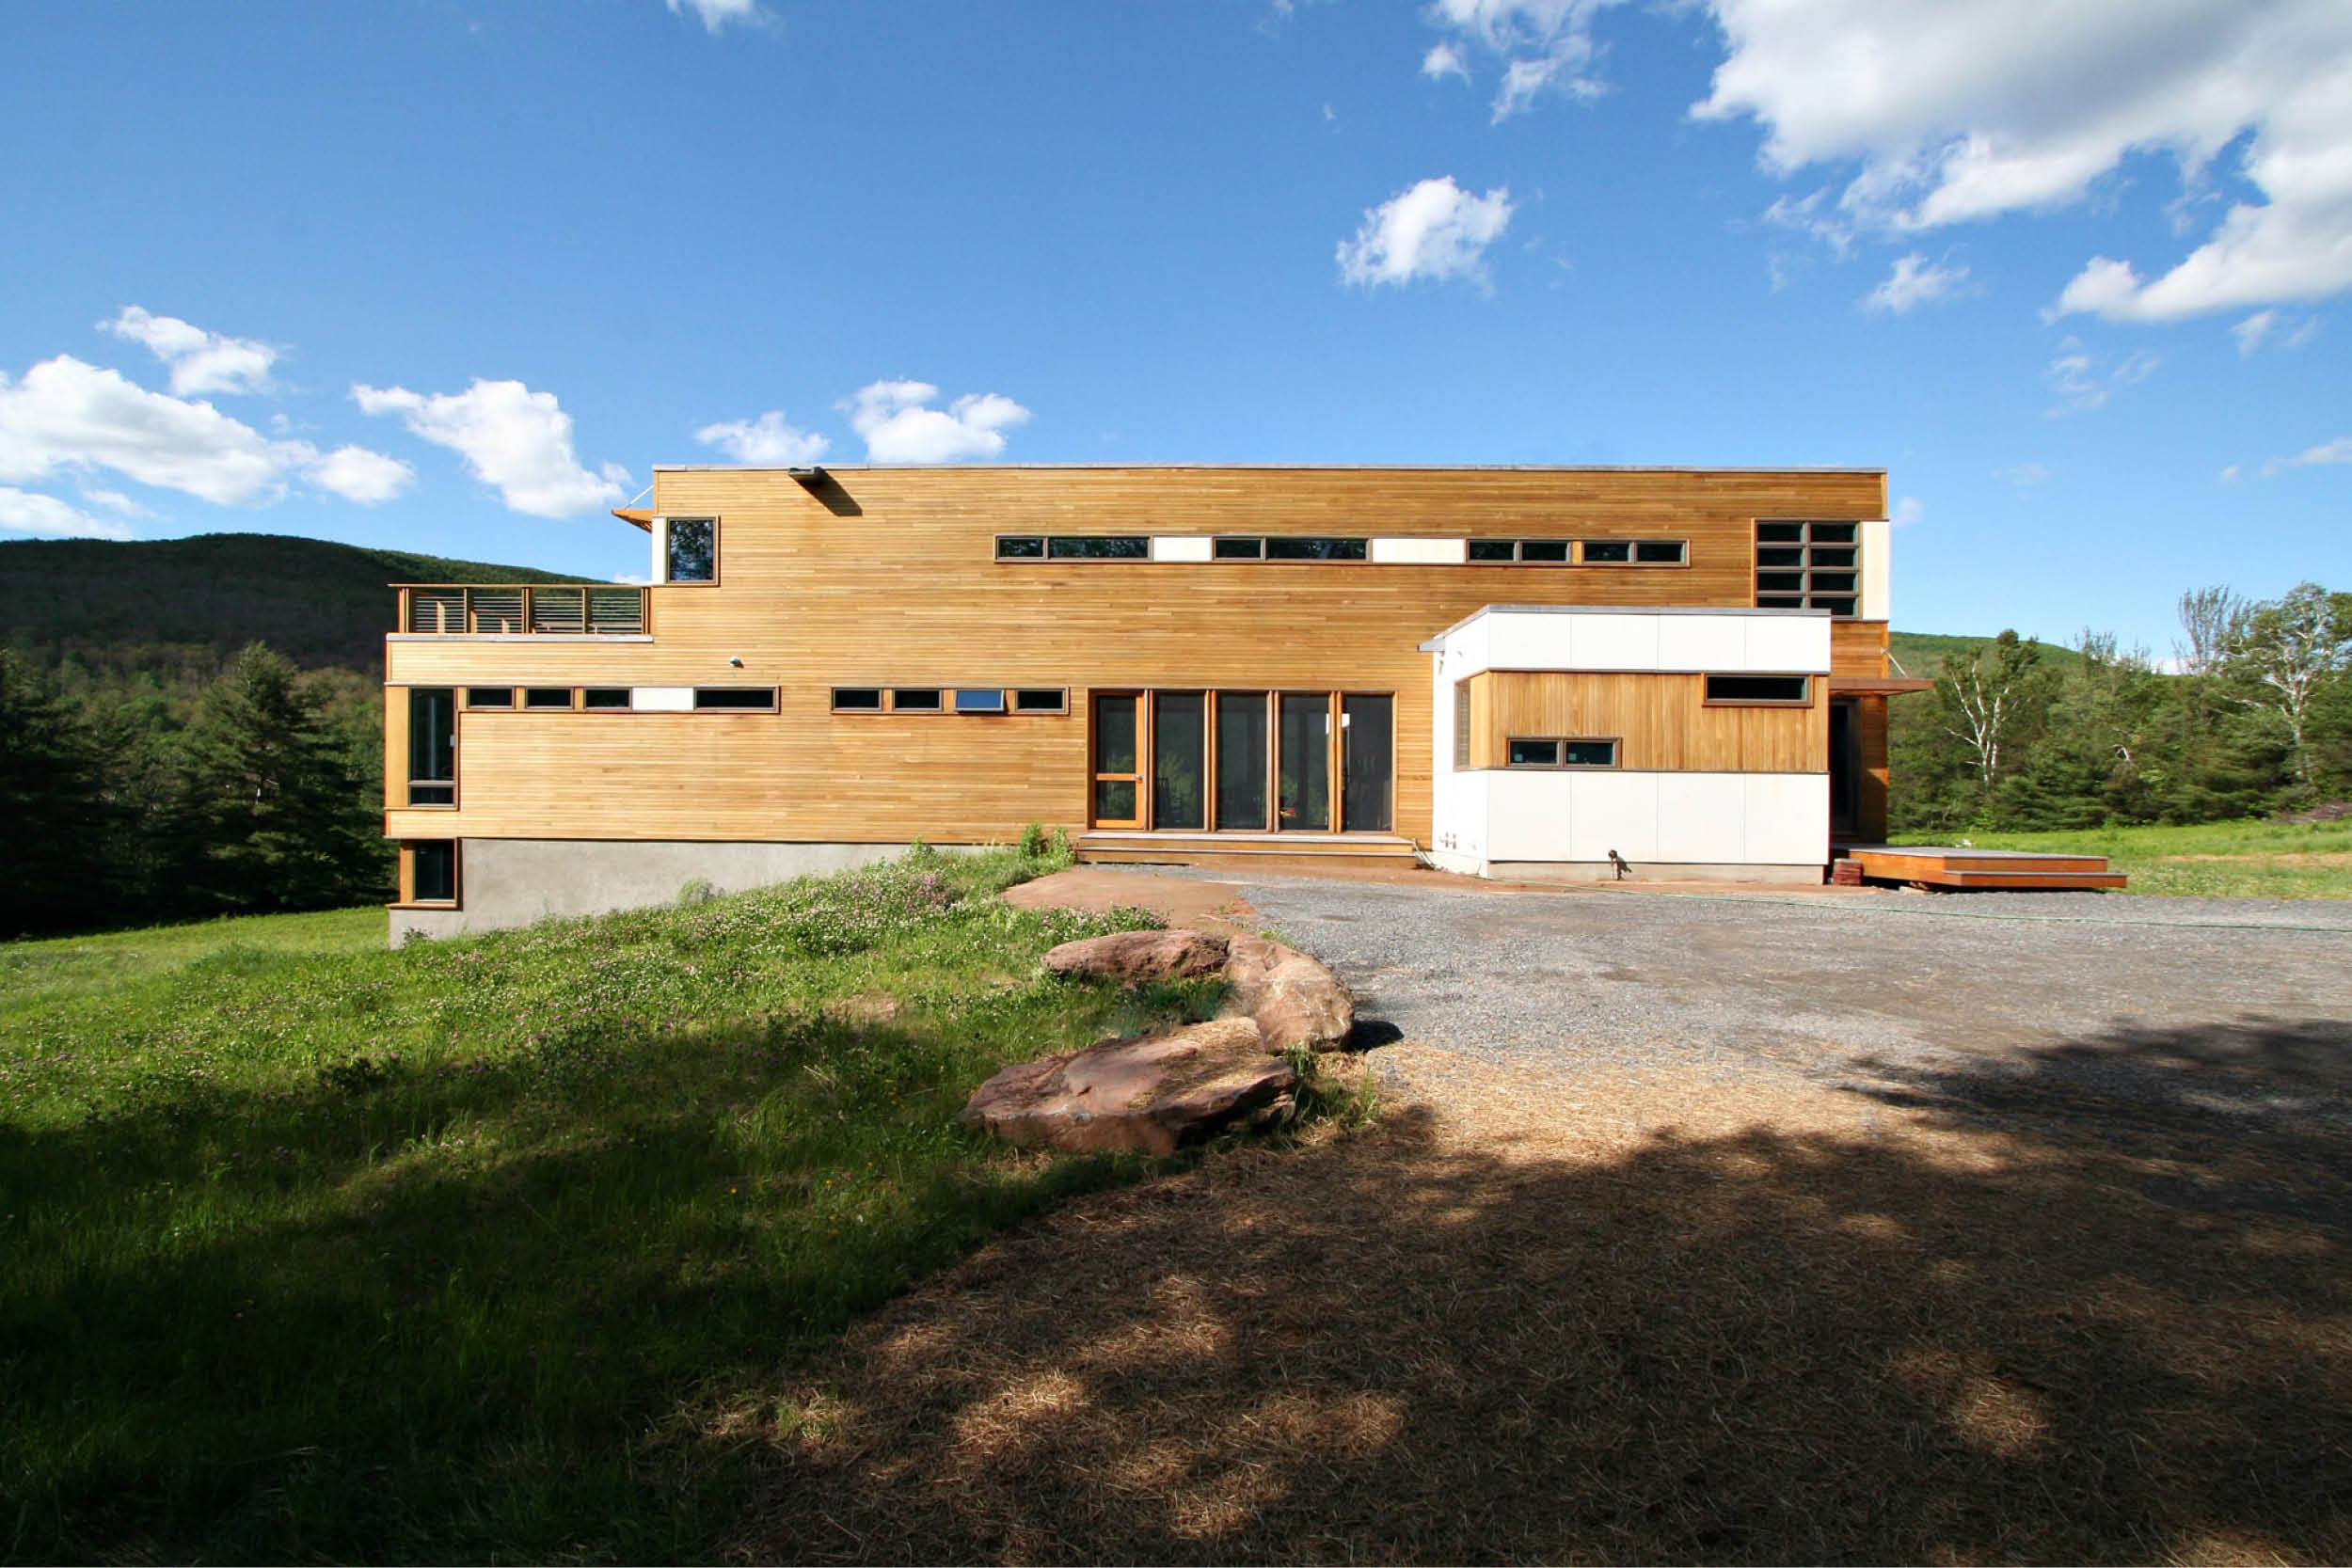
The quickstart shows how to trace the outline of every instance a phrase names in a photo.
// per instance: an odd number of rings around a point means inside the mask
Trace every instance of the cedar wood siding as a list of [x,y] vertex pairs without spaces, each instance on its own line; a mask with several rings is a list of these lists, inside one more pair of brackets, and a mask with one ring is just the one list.
[[[1718,607],[1750,606],[1756,517],[1882,518],[1885,478],[1873,471],[1279,468],[838,468],[819,496],[777,469],[660,469],[651,506],[659,515],[719,517],[719,585],[658,586],[648,593],[650,643],[467,639],[388,644],[388,685],[778,686],[780,713],[460,713],[457,809],[389,808],[390,836],[877,842],[1006,840],[1029,820],[1083,828],[1088,805],[1087,691],[1150,688],[1389,691],[1396,694],[1396,831],[1425,844],[1430,834],[1430,658],[1416,645],[1486,605],[1520,603]],[[995,562],[995,534],[1051,532],[1688,539],[1686,567]],[[1068,716],[832,715],[832,687],[1068,687]],[[1853,622],[1834,632],[1840,673],[1883,673],[1884,625]],[[400,798],[402,693],[388,689],[388,806]]]

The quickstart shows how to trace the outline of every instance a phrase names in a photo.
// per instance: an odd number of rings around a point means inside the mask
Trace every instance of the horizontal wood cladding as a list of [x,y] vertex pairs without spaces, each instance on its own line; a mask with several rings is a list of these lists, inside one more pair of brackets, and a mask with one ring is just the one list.
[[[1397,694],[1397,831],[1426,841],[1429,818],[1429,658],[1416,644],[1488,604],[1750,605],[1756,516],[1883,516],[1884,478],[1876,472],[840,468],[814,491],[777,470],[666,470],[656,475],[657,512],[720,518],[723,586],[658,586],[648,591],[650,642],[394,641],[386,650],[389,681],[424,685],[777,686],[785,710],[776,716],[464,714],[459,726],[461,812],[437,817],[437,832],[485,836],[900,840],[1006,835],[1032,818],[1076,827],[1086,820],[1083,723],[1039,717],[885,720],[827,713],[833,686],[1063,686],[1082,712],[1088,689],[1283,689]],[[998,532],[1327,534],[1688,539],[1688,568],[1334,562],[996,562]]]
[[1601,673],[1537,672],[1490,672],[1472,676],[1472,767],[1503,767],[1512,737],[1618,738],[1618,768],[1628,770],[1740,772],[1824,772],[1828,763],[1827,705],[1819,689],[1808,705],[1708,705],[1704,702],[1705,675],[1682,673]]
[[1832,623],[1832,671],[1836,674],[1883,677],[1890,673],[1888,665],[1889,624],[1876,621],[1836,621]]

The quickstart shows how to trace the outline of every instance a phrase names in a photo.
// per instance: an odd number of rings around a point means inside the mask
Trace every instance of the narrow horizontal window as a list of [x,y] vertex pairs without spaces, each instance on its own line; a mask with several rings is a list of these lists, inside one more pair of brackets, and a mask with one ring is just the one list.
[[1614,768],[1617,760],[1617,742],[1613,739],[1564,741],[1564,766],[1571,768]]
[[1513,738],[1507,742],[1507,766],[1518,768],[1553,768],[1559,766],[1562,743],[1555,739]]
[[466,692],[466,705],[469,708],[512,708],[515,705],[515,695],[513,688],[467,688]]
[[693,697],[694,709],[699,710],[725,710],[741,711],[772,710],[777,706],[775,688],[695,688]]
[[1269,536],[1265,541],[1265,558],[1269,560],[1296,561],[1362,561],[1368,558],[1368,540],[1363,538],[1315,537],[1309,536]]
[[1802,522],[1759,522],[1756,526],[1756,538],[1759,543],[1800,543],[1804,541],[1805,525]]
[[916,711],[936,712],[942,710],[942,696],[938,689],[894,689],[891,693],[892,710],[903,712]]
[[582,690],[582,707],[591,710],[627,710],[632,706],[630,689],[601,689],[590,688]]
[[883,709],[883,694],[882,689],[863,688],[842,689],[836,688],[832,689],[831,705],[834,712],[878,712]]
[[1688,542],[1680,540],[1644,540],[1635,542],[1635,559],[1637,563],[1653,564],[1680,564],[1686,560]]
[[1811,574],[1810,588],[1813,593],[1852,594],[1856,587],[1856,574],[1851,571],[1837,572],[1815,572]]
[[572,693],[569,688],[525,688],[523,706],[528,709],[544,710],[569,710],[572,705]]
[[1802,594],[1804,587],[1804,574],[1800,571],[1758,571],[1755,584],[1759,594]]
[[1709,674],[1705,677],[1705,699],[1710,703],[1749,704],[1806,704],[1810,698],[1810,677],[1805,675],[1751,674]]
[[1146,560],[1150,554],[1149,535],[1113,535],[1109,536],[1049,536],[1047,542],[1049,558],[1060,560]]
[[408,802],[411,806],[453,805],[454,789],[452,784],[411,780],[408,786]]
[[412,901],[420,903],[454,903],[457,895],[457,846],[454,840],[422,840],[412,842],[408,847],[411,864],[410,895]]
[[958,689],[954,694],[954,710],[959,713],[986,714],[999,714],[1005,712],[1005,694],[1002,689]]
[[1853,547],[1816,548],[1810,552],[1811,564],[1815,567],[1851,567],[1856,563],[1857,552]]
[[1809,540],[1816,544],[1829,543],[1851,544],[1857,539],[1857,525],[1851,522],[1816,522],[1809,525]]
[[1519,542],[1518,558],[1522,562],[1566,563],[1570,558],[1569,542],[1565,540],[1525,540]]
[[1792,610],[1804,608],[1804,601],[1801,595],[1797,596],[1768,594],[1759,594],[1756,601],[1757,608],[1767,609],[1788,609]]
[[995,541],[995,557],[1000,560],[1041,559],[1045,553],[1045,542],[1043,536],[998,536]]
[[1026,713],[1056,713],[1066,712],[1068,708],[1067,691],[1063,689],[1022,689],[1015,693],[1015,707],[1017,711]]
[[1581,545],[1581,556],[1583,562],[1589,564],[1607,564],[1630,563],[1632,544],[1628,541],[1585,540]]
[[1260,560],[1264,555],[1264,540],[1261,537],[1228,536],[1216,538],[1213,545],[1213,557],[1217,560]]
[[1802,548],[1759,547],[1756,553],[1758,568],[1802,568],[1805,563],[1805,551]]
[[1857,602],[1855,598],[1825,597],[1817,593],[1811,599],[1812,608],[1828,610],[1834,616],[1851,617],[1857,613]]
[[1507,562],[1517,559],[1518,542],[1511,540],[1470,540],[1467,546],[1467,559],[1473,562]]

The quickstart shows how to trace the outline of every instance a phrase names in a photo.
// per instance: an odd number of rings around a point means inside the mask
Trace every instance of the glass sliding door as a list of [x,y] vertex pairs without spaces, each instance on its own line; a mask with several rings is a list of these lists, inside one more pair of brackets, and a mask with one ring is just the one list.
[[1152,758],[1153,781],[1152,826],[1157,830],[1203,830],[1206,826],[1206,700],[1204,692],[1162,692],[1152,694]]
[[1140,776],[1137,718],[1139,698],[1134,694],[1097,695],[1093,701],[1093,743],[1092,816],[1095,826],[1136,827],[1141,824]]
[[1390,832],[1393,825],[1393,699],[1389,695],[1347,694],[1343,699],[1343,775],[1342,829],[1349,832]]
[[1265,692],[1219,691],[1216,696],[1216,750],[1215,827],[1219,831],[1265,831],[1268,827],[1268,698]]
[[1331,698],[1327,693],[1284,693],[1279,697],[1279,828],[1288,831],[1327,831],[1330,828]]

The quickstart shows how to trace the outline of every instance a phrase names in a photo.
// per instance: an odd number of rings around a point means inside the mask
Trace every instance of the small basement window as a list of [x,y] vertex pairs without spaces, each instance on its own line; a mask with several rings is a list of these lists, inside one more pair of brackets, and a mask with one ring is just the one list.
[[749,711],[773,711],[777,705],[775,688],[696,688],[692,698],[695,710]]
[[1060,713],[1068,711],[1068,696],[1065,689],[1023,689],[1016,691],[1014,699],[1015,711],[1025,713]]
[[1514,738],[1507,742],[1507,766],[1514,768],[1612,768],[1617,765],[1617,742],[1613,738]]
[[409,901],[416,903],[454,904],[457,897],[457,845],[455,840],[420,840],[409,843],[410,874]]
[[1048,536],[1047,552],[1049,558],[1058,560],[1148,560],[1150,553],[1149,535],[1115,535],[1111,536]]
[[995,543],[995,557],[999,560],[1021,560],[1042,559],[1045,554],[1045,541],[1043,536],[1016,535],[1012,536],[997,536]]
[[468,688],[465,692],[466,705],[469,708],[512,708],[515,705],[515,695],[513,688]]
[[936,689],[894,689],[891,693],[891,706],[894,711],[906,712],[915,711],[937,712],[942,710],[941,691]]
[[837,712],[881,712],[883,707],[883,694],[882,689],[854,688],[849,689],[835,688],[831,692],[831,710]]
[[569,710],[572,706],[572,690],[567,688],[525,688],[523,706],[527,709],[543,710]]
[[672,583],[710,583],[716,581],[716,518],[669,518],[665,524],[665,581]]
[[590,688],[582,690],[582,707],[589,710],[627,710],[632,707],[631,689],[601,689]]
[[958,689],[953,695],[954,710],[959,713],[986,714],[1002,714],[1006,709],[1003,689]]
[[1709,704],[1775,705],[1803,705],[1810,703],[1810,677],[1806,675],[1759,674],[1709,674],[1705,677],[1705,701]]

